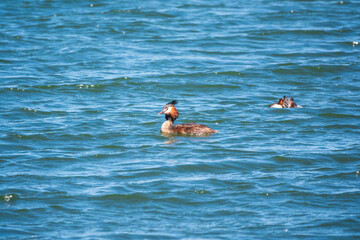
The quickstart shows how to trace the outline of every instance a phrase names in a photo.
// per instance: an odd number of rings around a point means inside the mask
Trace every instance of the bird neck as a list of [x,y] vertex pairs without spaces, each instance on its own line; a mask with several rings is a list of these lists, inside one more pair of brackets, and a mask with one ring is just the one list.
[[172,131],[172,127],[174,122],[170,119],[166,120],[162,125],[161,128],[161,132],[167,133],[171,133]]

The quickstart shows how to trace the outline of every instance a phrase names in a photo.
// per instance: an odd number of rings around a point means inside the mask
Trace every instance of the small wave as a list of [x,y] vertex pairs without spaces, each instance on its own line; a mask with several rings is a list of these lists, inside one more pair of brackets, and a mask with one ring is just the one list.
[[143,10],[143,9],[139,7],[139,8],[130,9],[126,9],[112,10],[102,13],[105,14],[113,14],[111,15],[117,14],[121,14],[140,15],[146,19],[147,18],[158,18],[156,17],[165,18],[173,18],[177,16],[173,14],[156,11],[150,10]]
[[95,200],[105,202],[127,202],[132,204],[135,203],[147,202],[152,200],[152,198],[150,198],[148,194],[144,193],[130,193],[128,194],[109,194],[101,196],[92,197],[88,198],[91,200]]
[[224,72],[215,72],[216,75],[233,76],[238,76],[243,75],[243,73],[235,71],[226,71]]
[[137,8],[138,9],[129,9],[111,10],[107,12],[104,12],[104,14],[111,13],[119,14],[120,13],[128,13],[135,14],[139,14],[141,13],[141,9]]
[[332,31],[313,29],[300,29],[302,30],[295,29],[291,30],[291,29],[286,30],[280,29],[272,29],[270,30],[257,30],[256,32],[252,31],[251,31],[247,33],[251,36],[275,36],[277,37],[285,35],[289,35],[293,36],[300,35],[304,36],[309,35],[313,37],[319,36],[323,37],[327,35],[331,35],[332,36],[337,35],[341,35],[345,33],[351,33],[352,31],[351,29],[343,30],[345,29],[333,30]]
[[79,89],[86,90],[90,92],[106,92],[107,90],[105,89],[107,85],[108,84],[76,84],[75,86]]
[[76,133],[74,134],[66,134],[58,135],[57,138],[62,139],[70,139],[77,140],[88,139],[92,139],[96,137],[92,134],[86,133],[76,134]]
[[[342,56],[351,54],[353,53],[350,53],[342,51],[327,51],[323,52],[297,52],[277,53],[272,53],[269,55],[276,57],[293,58],[302,57],[306,58],[313,57],[311,58],[330,57],[342,57]],[[289,62],[287,63],[279,64],[276,66],[295,66],[297,65],[293,62]]]
[[142,14],[146,17],[151,17],[151,18],[155,17],[159,17],[168,19],[169,18],[173,18],[177,17],[177,15],[166,13],[155,11],[142,11]]
[[52,111],[46,111],[32,108],[24,107],[19,109],[20,111],[26,114],[33,115],[39,115],[37,116],[45,115],[45,116],[49,115],[64,116],[68,114],[67,112],[63,111],[56,110]]
[[210,76],[216,73],[202,72],[198,72],[196,73],[186,73],[170,74],[158,75],[154,75],[153,78],[169,78],[186,77],[190,77],[188,78],[197,77],[203,77]]
[[230,56],[243,55],[248,54],[247,52],[237,51],[225,51],[227,52],[221,51],[217,51],[201,50],[191,50],[190,52],[196,53],[200,53],[206,55],[213,55],[228,56],[226,55]]
[[327,125],[323,127],[326,129],[359,129],[360,127],[358,124],[351,125],[349,124],[330,124],[332,125]]
[[19,109],[25,113],[34,113],[42,115],[50,115],[53,113],[51,112],[38,110],[36,109],[24,107],[25,108],[21,108]]
[[120,145],[116,145],[110,144],[112,145],[107,145],[99,146],[99,148],[102,148],[112,150],[127,150],[128,148],[124,146]]
[[351,118],[360,119],[360,116],[356,115],[343,114],[335,113],[322,113],[318,114],[318,116],[326,118],[337,119],[347,119]]
[[301,75],[306,75],[306,74],[310,75],[314,75],[327,74],[337,72],[350,71],[351,66],[345,65],[329,65],[309,66],[310,65],[300,66],[294,65],[294,66],[286,68],[279,68],[272,70],[273,73],[280,74]]
[[28,92],[30,91],[24,88],[18,87],[9,87],[11,88],[7,88],[7,90],[17,92]]
[[100,83],[84,83],[62,84],[50,84],[28,85],[22,85],[15,87],[11,87],[1,88],[0,91],[2,92],[11,91],[18,92],[35,93],[33,94],[40,93],[46,94],[53,93],[73,93],[74,91],[81,90],[91,92],[106,92],[107,88],[124,83],[124,80],[129,80],[129,77],[121,77],[123,78],[118,78],[111,80],[103,81]]
[[46,135],[42,134],[13,134],[9,136],[12,136],[19,139],[24,140],[49,140],[49,139]]
[[8,64],[14,62],[9,60],[4,59],[0,59],[0,63],[3,63]]
[[202,9],[202,8],[206,9],[213,8],[220,8],[225,7],[225,4],[184,4],[180,6],[177,7],[181,9],[182,8],[198,8]]
[[65,156],[59,157],[54,157],[46,156],[48,157],[43,157],[38,160],[43,161],[59,162],[70,162],[77,161],[78,159],[71,157],[63,157]]
[[18,195],[11,193],[3,195],[0,196],[0,200],[5,204],[9,206],[10,205],[14,204],[15,202],[19,197]]
[[[346,154],[340,154],[340,153],[332,155],[324,156],[326,157],[330,160],[340,163],[357,163],[359,160],[359,154],[355,152],[355,154],[350,154],[352,153]],[[348,149],[347,151],[354,150],[356,151],[359,148],[357,147],[356,147],[352,149]]]

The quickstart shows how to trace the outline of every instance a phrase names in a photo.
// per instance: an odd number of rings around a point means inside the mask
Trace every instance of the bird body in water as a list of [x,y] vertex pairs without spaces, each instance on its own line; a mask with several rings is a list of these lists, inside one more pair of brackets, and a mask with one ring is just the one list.
[[210,134],[218,132],[217,130],[214,130],[205,125],[196,123],[190,123],[175,125],[173,125],[176,119],[178,118],[179,114],[176,108],[175,109],[175,104],[177,104],[176,100],[173,101],[168,103],[167,103],[159,114],[165,114],[165,117],[166,121],[162,124],[161,129],[161,133],[172,134],[186,135],[201,136],[210,135]]
[[275,103],[269,106],[272,108],[302,108],[302,106],[300,106],[295,103],[293,98],[287,98],[285,95],[283,98],[279,99],[278,103]]

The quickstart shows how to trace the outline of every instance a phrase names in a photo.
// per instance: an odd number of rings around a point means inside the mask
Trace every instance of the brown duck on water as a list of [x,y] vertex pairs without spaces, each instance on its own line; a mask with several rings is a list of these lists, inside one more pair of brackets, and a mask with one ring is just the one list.
[[283,98],[279,99],[278,103],[273,103],[275,104],[270,105],[270,107],[275,108],[294,108],[298,107],[299,108],[303,108],[295,103],[293,98],[287,98],[285,95]]
[[190,123],[175,125],[173,125],[175,120],[178,118],[179,114],[176,108],[175,109],[175,104],[177,104],[176,100],[173,101],[168,103],[167,103],[159,114],[165,114],[165,117],[166,121],[162,124],[161,128],[161,132],[163,133],[170,134],[189,135],[198,136],[210,135],[210,134],[218,132],[219,131],[211,129],[207,126],[202,124],[194,123]]

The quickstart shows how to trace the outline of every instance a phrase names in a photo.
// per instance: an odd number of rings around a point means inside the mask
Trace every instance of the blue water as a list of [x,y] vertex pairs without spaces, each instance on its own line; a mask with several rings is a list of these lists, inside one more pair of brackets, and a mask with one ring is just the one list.
[[[356,0],[335,1],[329,0],[181,1],[170,0],[166,1],[67,1],[18,1],[2,0],[0,7],[0,239],[354,239],[360,236],[360,2]],[[157,115],[165,103],[178,99],[179,123],[196,122],[205,124],[220,132],[208,137],[169,137],[159,134],[164,115]],[[267,107],[285,95],[304,108],[288,109],[272,109]]]

